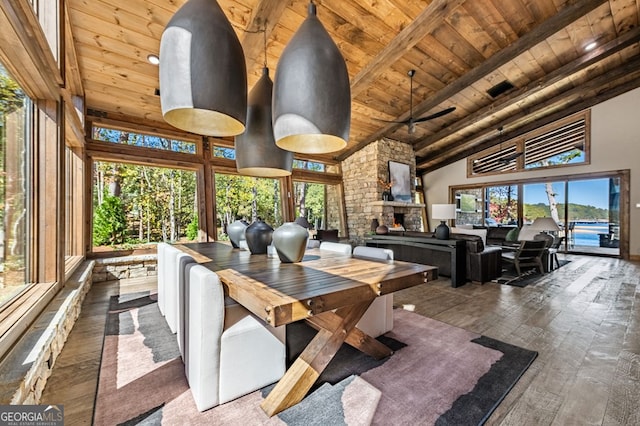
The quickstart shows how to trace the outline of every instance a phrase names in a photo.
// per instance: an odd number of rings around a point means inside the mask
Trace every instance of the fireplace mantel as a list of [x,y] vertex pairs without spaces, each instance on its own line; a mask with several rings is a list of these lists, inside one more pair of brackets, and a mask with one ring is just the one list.
[[415,208],[424,208],[425,204],[414,203],[410,203],[395,201],[385,201],[379,200],[381,201],[376,201],[369,203],[373,206],[385,206],[394,207]]

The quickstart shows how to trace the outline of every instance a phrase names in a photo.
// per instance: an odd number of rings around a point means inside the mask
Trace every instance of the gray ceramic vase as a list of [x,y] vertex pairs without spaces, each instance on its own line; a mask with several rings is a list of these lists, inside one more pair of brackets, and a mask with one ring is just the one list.
[[276,229],[273,233],[273,244],[281,261],[281,262],[288,263],[300,262],[304,256],[305,251],[309,234],[307,229],[293,222],[287,222]]
[[239,248],[240,244],[240,241],[245,239],[245,231],[249,224],[244,220],[236,220],[227,226],[227,234],[231,242],[231,243],[234,248]]
[[248,247],[251,254],[267,254],[267,247],[272,243],[272,235],[274,231],[272,227],[260,219],[259,218],[245,229],[245,238]]

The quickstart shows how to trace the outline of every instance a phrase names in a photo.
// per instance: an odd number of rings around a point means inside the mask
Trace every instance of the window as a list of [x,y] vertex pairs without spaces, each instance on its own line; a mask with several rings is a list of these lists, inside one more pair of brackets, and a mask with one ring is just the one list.
[[588,164],[589,160],[590,136],[590,112],[586,111],[568,117],[516,138],[492,147],[468,158],[467,173],[469,177],[474,176],[507,172],[513,172],[552,167],[562,167],[579,164]]
[[214,145],[212,149],[213,149],[213,157],[229,159],[235,160],[235,149],[233,148],[218,146]]
[[163,241],[196,240],[198,233],[198,220],[196,208],[196,175],[194,171],[106,162],[95,162],[93,173],[93,247],[121,247]]
[[31,142],[32,104],[18,85],[0,63],[0,217],[2,225],[0,227],[0,306],[5,304],[27,287],[28,279],[28,246],[29,214],[28,195],[30,188],[26,178],[29,174],[29,149]]
[[[519,226],[531,224],[539,217],[552,217],[558,225],[557,237],[564,237],[562,248],[569,252],[627,257],[629,242],[629,211],[628,207],[630,179],[629,171],[625,171],[593,173],[558,177],[546,180],[534,179],[521,180],[512,184],[496,183],[488,183],[475,186],[451,187],[451,196],[457,204],[456,225],[470,225],[490,227],[509,226]],[[471,212],[471,198],[475,195],[484,194],[484,200],[478,213]],[[463,195],[469,196],[467,202],[463,202]]]
[[250,223],[259,217],[275,229],[283,223],[283,216],[280,192],[280,180],[276,179],[251,177],[227,174],[215,173],[216,214],[217,220],[216,226],[218,240],[228,240],[225,232],[226,226],[238,219],[244,219]]
[[581,163],[585,163],[586,127],[586,121],[584,117],[581,117],[576,120],[542,134],[524,140],[525,154],[525,169],[531,169],[559,165]]
[[326,184],[297,181],[293,183],[294,191],[295,217],[305,217],[311,225],[313,229],[325,229],[326,205]]
[[155,135],[152,135],[101,126],[93,125],[92,130],[92,139],[101,141],[135,146],[149,148],[192,154],[196,154],[196,143],[194,142],[173,139]]
[[485,198],[487,205],[485,211],[485,226],[514,225],[518,224],[518,189],[517,185],[503,185],[499,186],[494,186],[486,188],[486,194]]
[[323,172],[327,171],[325,165],[325,164],[317,162],[310,161],[304,160],[294,159],[293,164],[293,168],[300,169],[315,171],[319,172]]

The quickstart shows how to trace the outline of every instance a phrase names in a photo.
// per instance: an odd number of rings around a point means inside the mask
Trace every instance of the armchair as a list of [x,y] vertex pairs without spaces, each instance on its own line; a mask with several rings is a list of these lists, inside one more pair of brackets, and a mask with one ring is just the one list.
[[522,274],[521,269],[522,267],[533,266],[538,268],[541,274],[544,273],[544,269],[542,261],[542,257],[547,245],[547,240],[528,240],[522,241],[515,251],[502,251],[502,261],[514,265],[519,278]]

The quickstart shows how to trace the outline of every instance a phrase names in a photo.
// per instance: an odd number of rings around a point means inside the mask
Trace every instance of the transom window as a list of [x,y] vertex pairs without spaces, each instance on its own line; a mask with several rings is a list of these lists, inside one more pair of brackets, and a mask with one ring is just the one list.
[[92,125],[92,138],[99,141],[122,144],[155,149],[166,150],[176,152],[192,154],[196,154],[197,147],[195,142],[173,139],[160,136],[128,131],[126,130],[111,128],[104,126]]
[[584,111],[533,131],[485,150],[475,155],[469,157],[467,171],[468,177],[509,172],[515,172],[552,167],[560,167],[589,163],[590,131],[590,111]]

